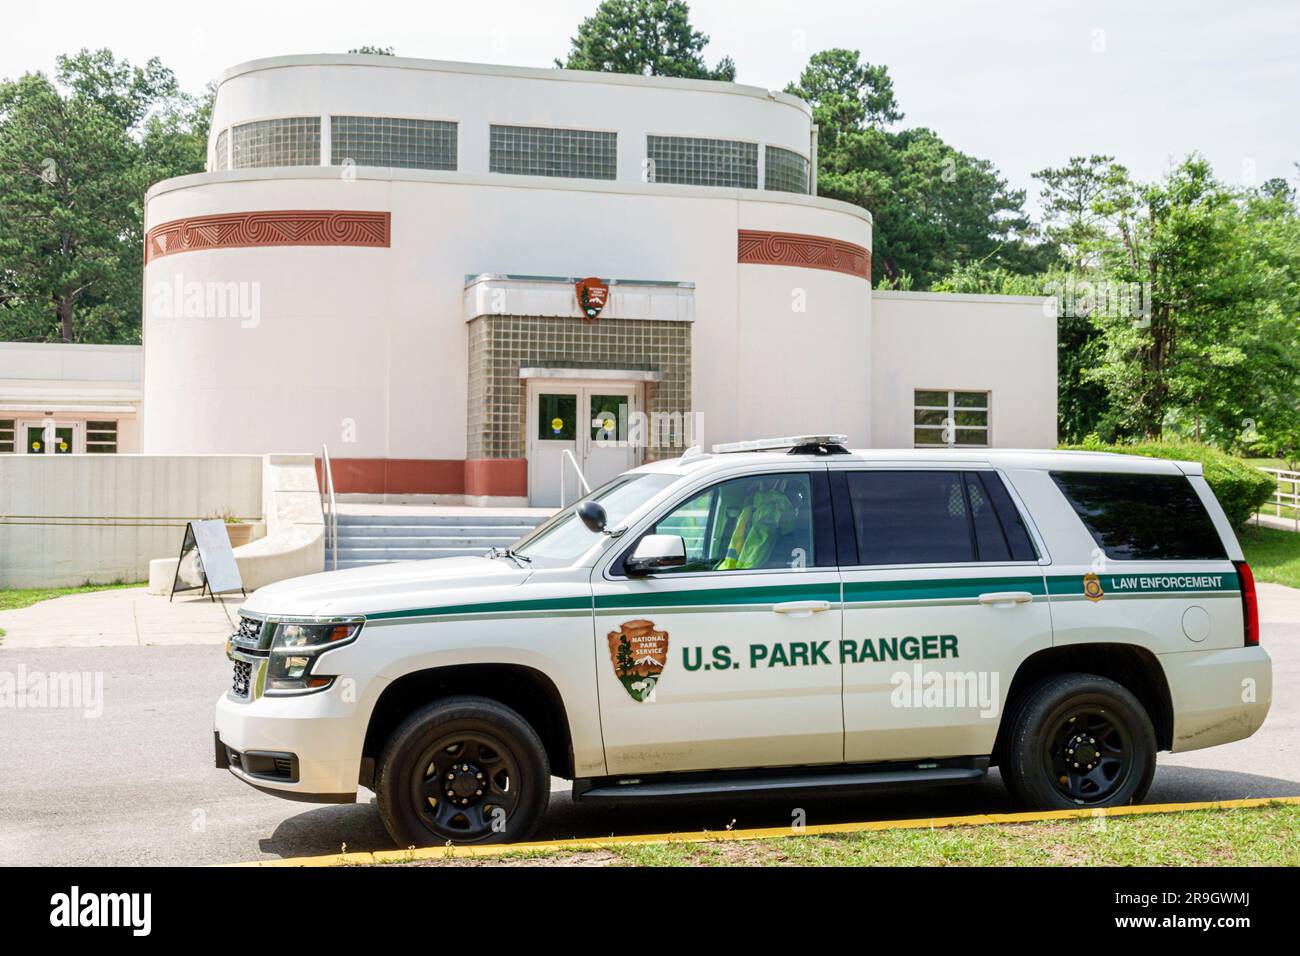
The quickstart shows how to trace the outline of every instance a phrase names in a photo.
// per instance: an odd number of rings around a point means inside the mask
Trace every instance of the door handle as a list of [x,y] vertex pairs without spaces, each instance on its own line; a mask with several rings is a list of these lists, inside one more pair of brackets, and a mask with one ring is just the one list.
[[776,613],[800,618],[809,616],[814,613],[830,610],[831,601],[813,601],[797,601],[774,604],[772,610]]
[[1030,603],[1033,599],[1033,595],[1029,592],[1021,591],[1008,591],[1004,592],[991,592],[980,594],[979,599],[981,604],[992,606],[1012,606]]

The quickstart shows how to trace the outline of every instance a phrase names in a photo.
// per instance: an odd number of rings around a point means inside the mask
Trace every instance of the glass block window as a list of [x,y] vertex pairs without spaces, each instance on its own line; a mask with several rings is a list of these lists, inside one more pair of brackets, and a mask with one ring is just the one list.
[[305,116],[252,122],[232,127],[233,143],[232,168],[304,166],[316,166],[320,164],[320,116]]
[[15,441],[15,420],[0,420],[0,453],[13,453]]
[[757,189],[758,144],[738,141],[698,138],[649,135],[646,153],[651,164],[649,179],[655,182]]
[[331,164],[338,166],[349,160],[358,165],[448,170],[457,170],[458,125],[454,122],[422,120],[386,117],[332,116],[331,121]]
[[214,169],[218,171],[229,169],[229,157],[228,152],[229,134],[229,130],[223,130],[218,134],[215,146],[215,162]]
[[914,404],[914,447],[989,447],[991,393],[979,391],[916,390]]
[[807,159],[796,152],[779,147],[768,145],[765,149],[765,163],[764,190],[807,194],[808,190],[809,174],[809,164]]
[[118,423],[114,421],[86,421],[86,453],[90,454],[101,453],[116,453],[118,445]]
[[496,173],[607,180],[615,180],[617,171],[617,136],[616,132],[492,125],[490,129],[490,171]]

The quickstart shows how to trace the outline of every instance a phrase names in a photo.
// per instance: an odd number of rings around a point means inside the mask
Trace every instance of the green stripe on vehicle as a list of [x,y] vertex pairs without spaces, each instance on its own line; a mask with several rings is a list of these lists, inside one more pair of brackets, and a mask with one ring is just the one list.
[[367,621],[385,620],[416,617],[425,617],[474,614],[479,615],[489,615],[499,613],[573,611],[574,610],[587,611],[591,610],[591,597],[574,597],[492,602],[378,612],[366,615]]
[[[1156,595],[1186,593],[1238,593],[1240,585],[1236,571],[1209,573],[1097,574],[1105,596],[1118,596],[1128,594]],[[1048,577],[1049,595],[1054,596],[1074,596],[1084,594],[1085,575],[1061,575]]]
[[[800,600],[821,600],[836,603],[841,601],[840,585],[830,582],[810,584],[737,587],[688,587],[670,591],[651,591],[598,595],[594,601],[588,596],[462,604],[380,612],[367,615],[368,621],[381,622],[419,618],[482,617],[535,614],[578,615],[595,610],[667,609],[738,610]],[[967,601],[993,590],[1020,590],[1036,596],[1071,598],[1084,595],[1084,575],[1057,575],[1044,578],[1038,574],[1001,577],[867,581],[847,581],[843,586],[844,605]],[[1239,583],[1236,572],[1098,575],[1106,596],[1157,596],[1169,594],[1238,593]]]
[[991,590],[1021,590],[1037,596],[1046,595],[1042,575],[989,578],[962,578],[942,580],[905,580],[858,582],[846,582],[844,586],[844,599],[846,603],[867,602],[924,601],[975,598]]
[[746,605],[766,605],[797,600],[818,600],[840,602],[839,584],[831,582],[818,584],[695,589],[686,589],[670,592],[648,592],[598,596],[595,603],[597,610],[635,608],[650,608],[692,606],[705,607],[742,607]]

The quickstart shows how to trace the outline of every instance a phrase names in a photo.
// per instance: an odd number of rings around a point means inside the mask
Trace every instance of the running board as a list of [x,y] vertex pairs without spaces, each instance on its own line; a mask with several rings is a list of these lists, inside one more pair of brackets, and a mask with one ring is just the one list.
[[789,768],[758,771],[751,770],[672,773],[642,776],[591,778],[574,780],[573,800],[585,802],[616,802],[684,797],[726,796],[797,791],[802,792],[870,789],[875,787],[923,784],[954,784],[979,780],[987,774],[990,757],[982,756],[927,761]]

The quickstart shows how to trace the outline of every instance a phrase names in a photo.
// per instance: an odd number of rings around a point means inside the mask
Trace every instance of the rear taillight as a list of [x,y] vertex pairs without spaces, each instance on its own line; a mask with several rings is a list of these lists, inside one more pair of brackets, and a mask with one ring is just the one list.
[[1259,646],[1259,618],[1258,603],[1255,583],[1251,569],[1246,561],[1233,561],[1238,574],[1242,603],[1245,646]]

